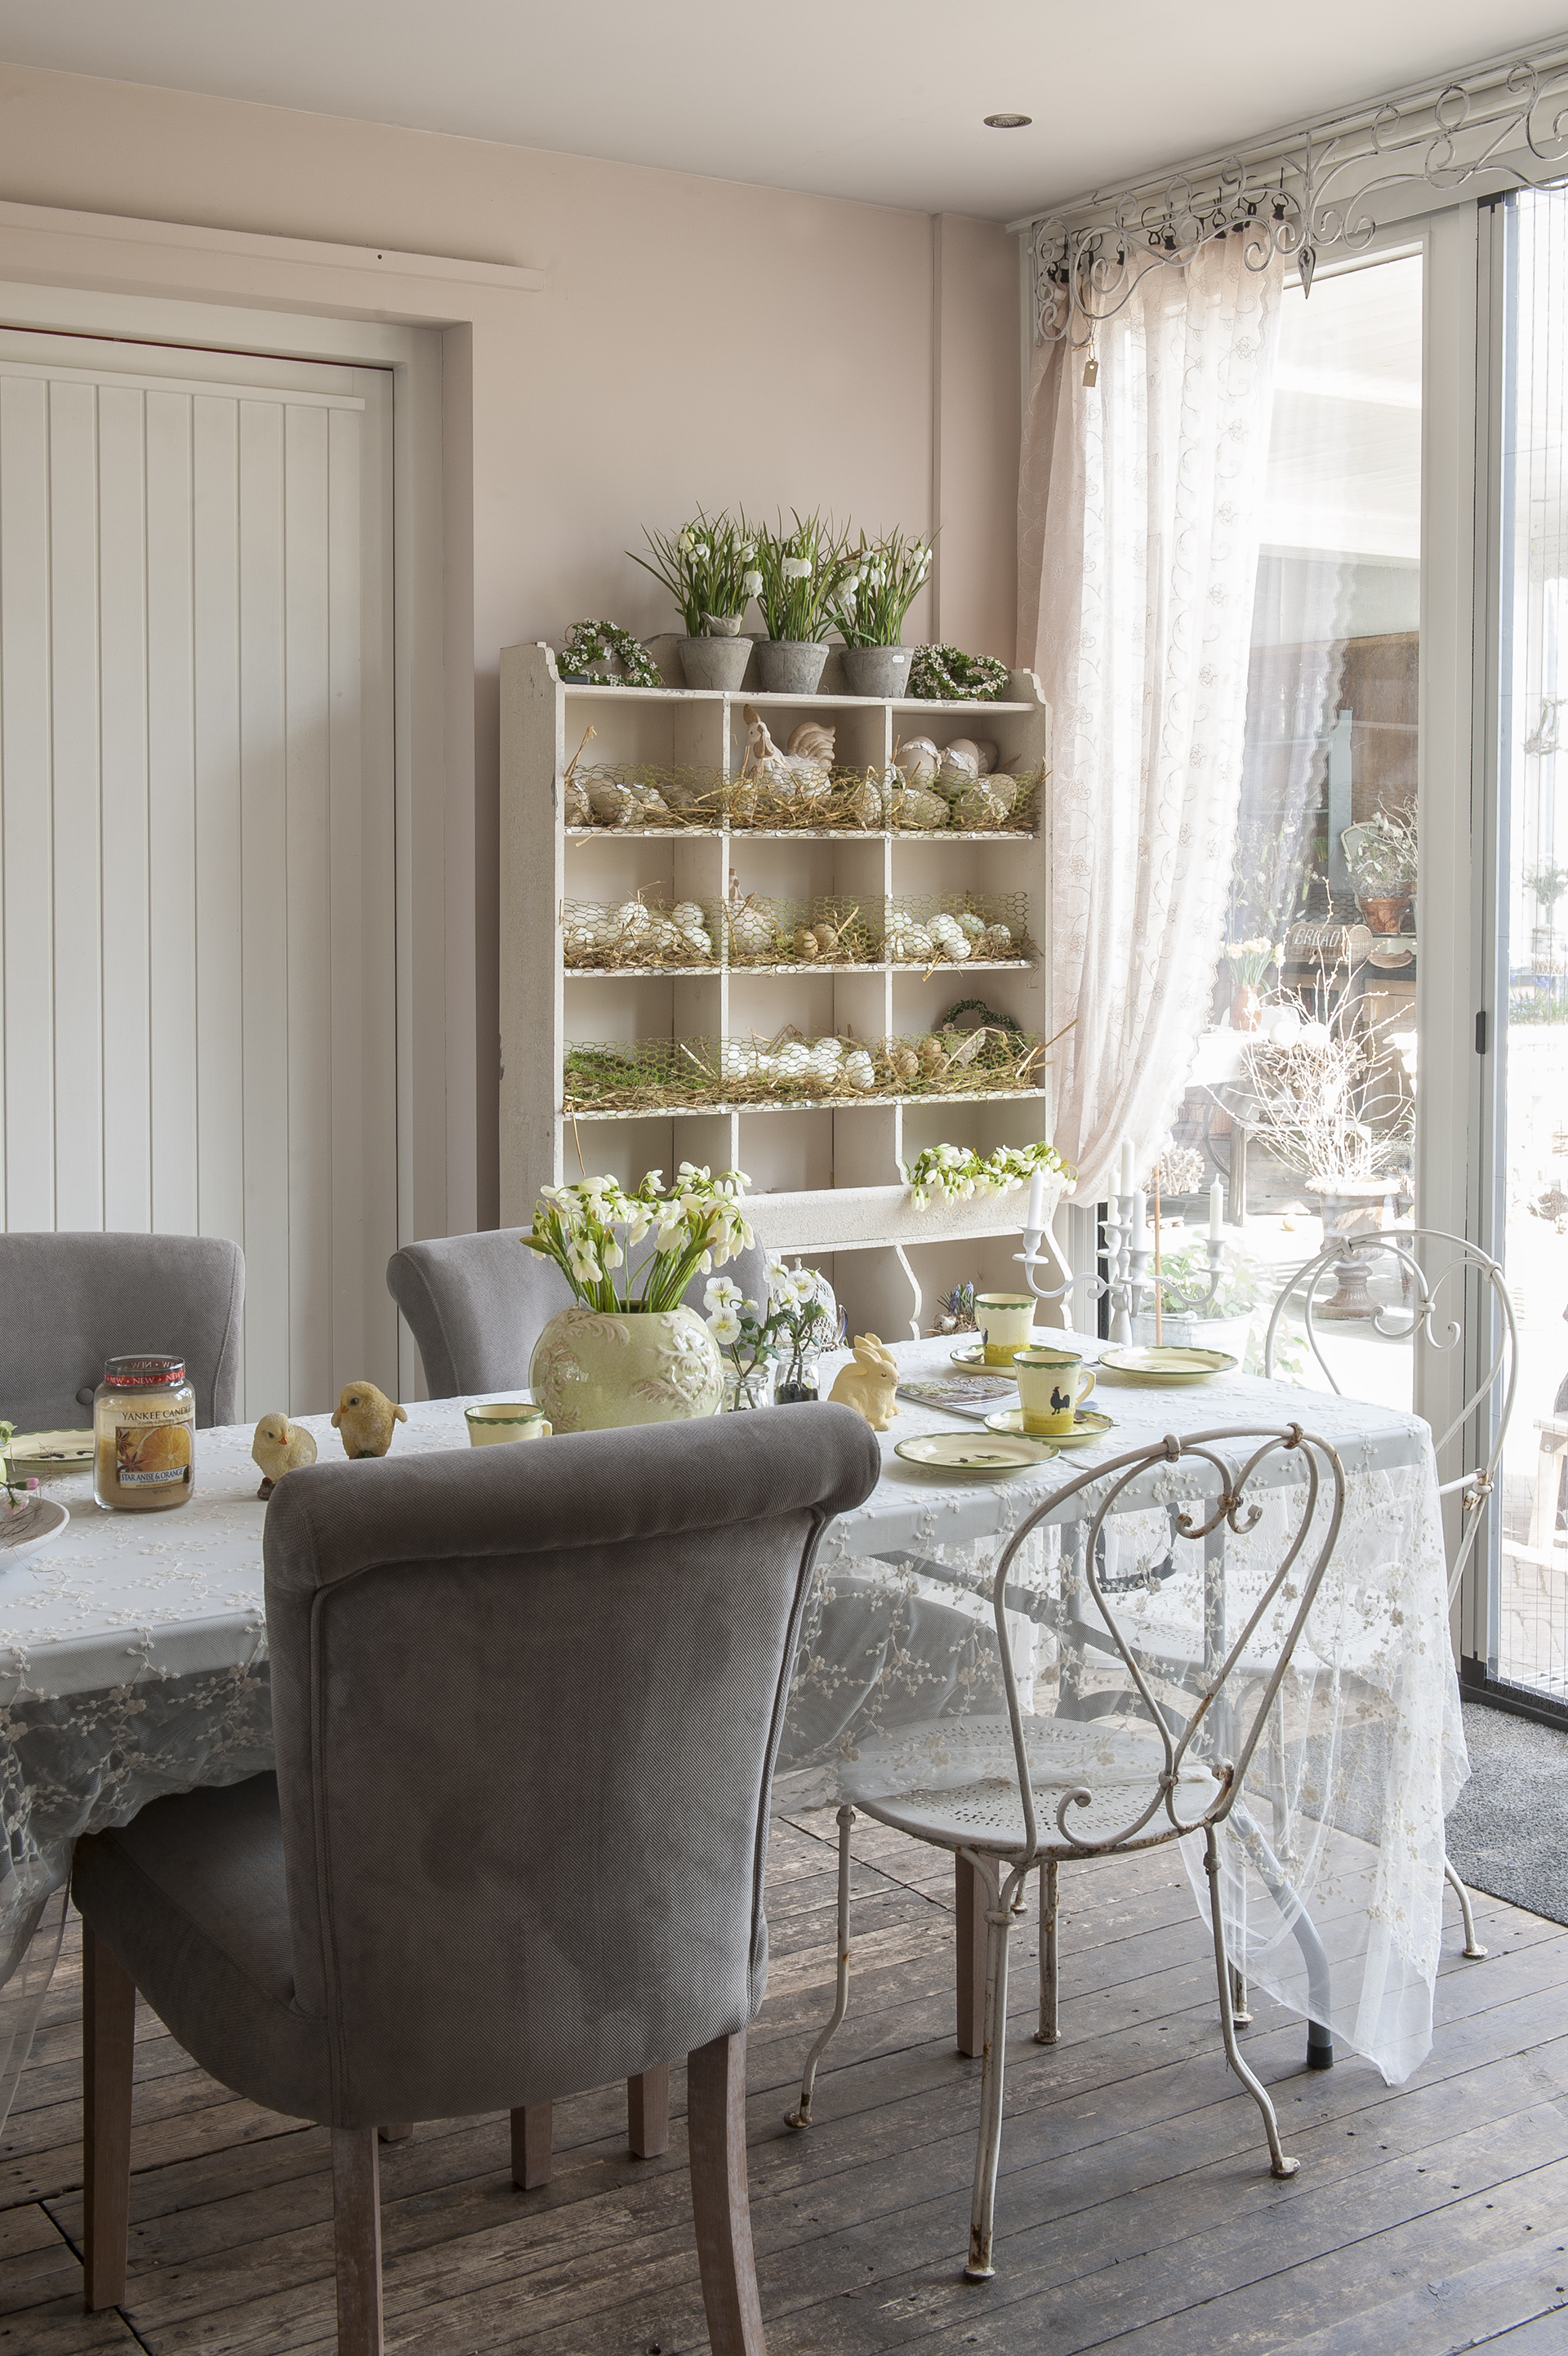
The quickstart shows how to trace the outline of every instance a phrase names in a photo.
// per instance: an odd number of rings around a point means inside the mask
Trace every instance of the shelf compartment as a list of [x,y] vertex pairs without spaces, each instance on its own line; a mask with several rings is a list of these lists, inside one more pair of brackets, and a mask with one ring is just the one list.
[[722,962],[722,937],[713,930],[716,904],[687,900],[669,904],[637,893],[614,905],[567,898],[562,905],[562,944],[565,972],[646,970],[717,971]]
[[564,1111],[579,1118],[598,1113],[742,1110],[746,1107],[827,1106],[837,1108],[880,1101],[964,1100],[1035,1093],[1042,1067],[1044,1043],[1026,1034],[990,1028],[968,1034],[930,1033],[878,1039],[805,1038],[792,1026],[771,1041],[707,1036],[576,1042],[565,1051],[563,1078]]

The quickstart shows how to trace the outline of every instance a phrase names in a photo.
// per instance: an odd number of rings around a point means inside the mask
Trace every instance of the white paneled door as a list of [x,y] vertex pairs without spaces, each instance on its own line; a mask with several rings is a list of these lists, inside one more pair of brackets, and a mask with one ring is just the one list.
[[322,1409],[355,1375],[396,1389],[396,1327],[382,1273],[397,1230],[391,372],[6,330],[0,340],[0,1204],[7,1229],[109,1228],[226,1235],[246,1254],[243,1411]]

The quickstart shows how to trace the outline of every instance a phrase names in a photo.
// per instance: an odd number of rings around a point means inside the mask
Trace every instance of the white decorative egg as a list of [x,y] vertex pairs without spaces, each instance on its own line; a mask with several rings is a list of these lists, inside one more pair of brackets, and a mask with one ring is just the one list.
[[940,758],[939,749],[930,738],[916,737],[902,744],[895,755],[895,766],[909,787],[927,786],[936,776]]
[[865,1092],[875,1089],[876,1084],[874,1066],[871,1057],[864,1049],[853,1051],[844,1061],[843,1075],[851,1087],[860,1092]]

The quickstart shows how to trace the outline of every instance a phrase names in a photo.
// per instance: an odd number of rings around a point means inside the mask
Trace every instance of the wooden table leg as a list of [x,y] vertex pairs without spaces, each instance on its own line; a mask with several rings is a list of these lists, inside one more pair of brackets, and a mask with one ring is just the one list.
[[956,2032],[958,2051],[967,2057],[978,2057],[983,2052],[987,1944],[987,1894],[981,1878],[962,1857],[955,1854],[956,1938]]
[[84,2137],[84,2301],[89,2313],[124,2303],[126,2278],[135,1996],[135,1986],[112,1952],[83,1920]]
[[627,2079],[628,2141],[632,2155],[639,2158],[650,2158],[666,2154],[669,2145],[670,2073],[668,2064],[662,2063]]
[[541,2188],[551,2179],[553,2156],[553,2103],[545,2101],[513,2109],[510,2113],[511,2169],[514,2186],[524,2190]]

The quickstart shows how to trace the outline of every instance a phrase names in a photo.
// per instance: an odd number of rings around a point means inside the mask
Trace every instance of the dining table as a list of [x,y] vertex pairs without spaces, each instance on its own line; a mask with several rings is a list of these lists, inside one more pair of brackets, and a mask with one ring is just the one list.
[[[1344,1465],[1346,1506],[1333,1562],[1283,1697],[1290,1737],[1264,1749],[1273,1849],[1284,1884],[1265,1890],[1235,1855],[1227,1907],[1250,1979],[1323,2025],[1397,2083],[1428,2051],[1442,1914],[1444,1823],[1467,1772],[1448,1622],[1443,1534],[1431,1435],[1423,1420],[1396,1408],[1248,1376],[1232,1365],[1191,1385],[1122,1382],[1102,1366],[1092,1405],[1108,1419],[1084,1444],[1038,1450],[1006,1475],[928,1469],[897,1453],[898,1443],[930,1433],[984,1432],[972,1419],[900,1392],[875,1491],[828,1527],[819,1551],[775,1777],[776,1809],[833,1804],[843,1767],[873,1742],[921,1775],[953,1719],[1000,1708],[991,1582],[1000,1547],[1066,1481],[1142,1446],[1212,1431],[1310,1430]],[[0,2123],[9,2106],[59,1950],[74,1842],[167,1794],[248,1778],[273,1766],[259,1475],[247,1423],[197,1433],[194,1496],[175,1513],[116,1514],[95,1505],[90,1470],[49,1473],[41,1485],[70,1515],[57,1539],[0,1576],[0,1787],[9,1846],[0,1889]],[[1119,1502],[1119,1595],[1147,1642],[1199,1667],[1212,1644],[1216,1576],[1246,1583],[1245,1547],[1215,1549],[1176,1536],[1175,1507],[1154,1476]],[[1073,1600],[1072,1544],[1095,1500],[1092,1487],[1036,1529],[1010,1576],[1005,1616],[1012,1663],[1033,1708],[1092,1711],[1103,1671]],[[397,1456],[468,1447],[463,1397],[409,1402],[392,1445]],[[901,1385],[945,1377],[970,1338],[896,1344]],[[1305,1973],[1303,1920],[1332,1960],[1332,2004]],[[326,1414],[299,1417],[328,1458],[340,1446]],[[1055,1332],[1092,1366],[1107,1344]],[[1283,1511],[1294,1476],[1275,1470]],[[823,1395],[845,1358],[822,1366]]]

